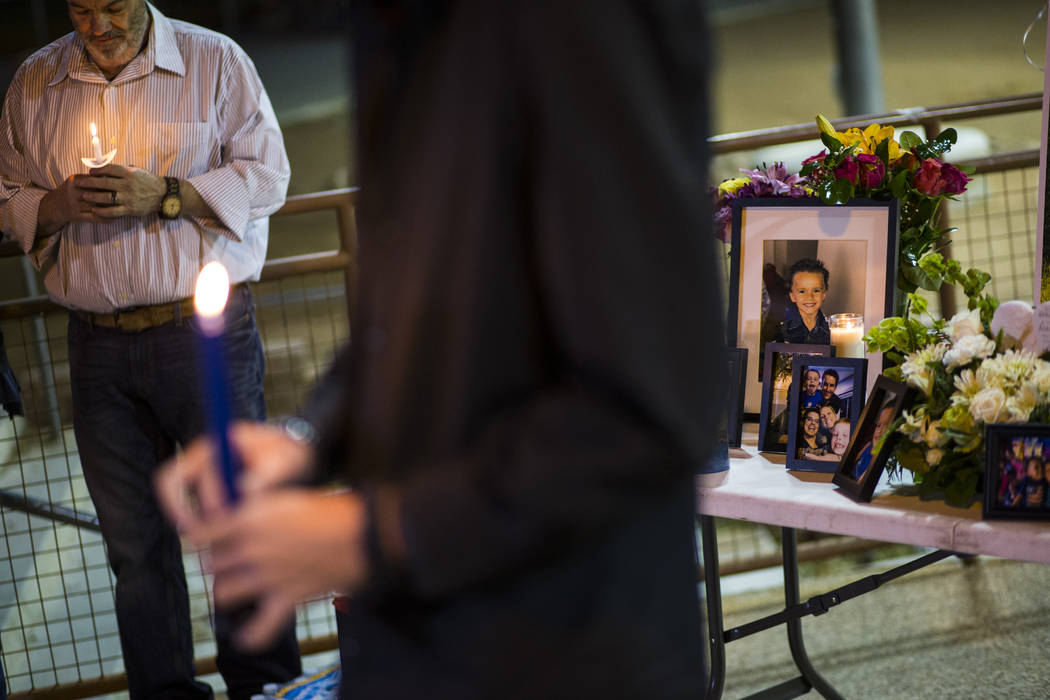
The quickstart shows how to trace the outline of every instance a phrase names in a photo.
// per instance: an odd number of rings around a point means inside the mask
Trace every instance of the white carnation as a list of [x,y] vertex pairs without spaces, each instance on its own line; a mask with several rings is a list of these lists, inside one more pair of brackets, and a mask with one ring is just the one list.
[[935,372],[929,367],[929,362],[942,362],[948,347],[946,343],[927,346],[909,355],[901,366],[901,371],[906,383],[920,390],[925,396],[929,396]]
[[1027,422],[1031,413],[1035,408],[1038,402],[1038,395],[1036,390],[1032,383],[1027,383],[1019,389],[1017,393],[1007,399],[1006,405],[1009,415],[1007,422]]
[[982,334],[968,335],[961,338],[949,349],[944,354],[943,361],[948,371],[967,364],[976,358],[981,359],[988,357],[995,351],[995,342]]

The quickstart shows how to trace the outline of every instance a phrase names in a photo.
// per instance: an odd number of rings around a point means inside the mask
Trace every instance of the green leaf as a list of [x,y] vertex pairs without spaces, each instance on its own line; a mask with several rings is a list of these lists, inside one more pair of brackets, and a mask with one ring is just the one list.
[[842,147],[842,143],[836,138],[822,131],[821,130],[820,135],[822,143],[828,148],[831,153],[837,153]]
[[875,155],[881,160],[884,165],[888,167],[889,163],[889,139],[887,138],[878,143],[875,150]]
[[920,314],[926,313],[928,309],[928,301],[923,297],[916,294],[909,294],[908,299],[911,306],[911,310],[913,313]]
[[941,132],[937,137],[917,146],[915,151],[918,156],[923,159],[932,158],[941,158],[945,152],[949,151],[952,145],[956,144],[957,138],[956,131],[952,128],[948,128]]
[[910,150],[922,143],[921,138],[915,133],[911,131],[904,131],[900,134],[899,141],[900,146],[905,150]]
[[823,181],[815,188],[815,192],[821,201],[826,204],[836,204],[832,190],[834,183],[833,181]]
[[894,197],[899,199],[904,197],[909,188],[908,176],[909,172],[906,170],[902,170],[894,176],[890,183],[890,190],[893,196]]
[[[917,287],[931,291],[935,291],[939,290],[944,279],[939,276],[930,276],[920,267],[907,264],[902,264],[900,270],[903,277],[909,282]],[[914,289],[905,291],[916,291]]]
[[830,193],[835,204],[844,204],[850,200],[854,194],[854,186],[849,180],[842,178],[837,178],[830,188]]
[[950,127],[944,130],[930,143],[943,152],[950,150],[951,146],[957,144],[957,131],[953,128]]
[[809,175],[815,171],[820,168],[821,164],[816,161],[812,161],[804,164],[800,170],[800,175],[805,176]]
[[980,474],[974,469],[966,469],[958,472],[955,477],[945,488],[945,501],[950,505],[965,508],[971,505],[976,495],[976,489]]
[[[938,207],[939,203],[936,199],[927,198],[923,198],[918,205],[918,217],[923,221],[927,222],[931,221]],[[923,234],[924,238],[928,238],[932,241],[935,237],[932,231],[920,230]]]

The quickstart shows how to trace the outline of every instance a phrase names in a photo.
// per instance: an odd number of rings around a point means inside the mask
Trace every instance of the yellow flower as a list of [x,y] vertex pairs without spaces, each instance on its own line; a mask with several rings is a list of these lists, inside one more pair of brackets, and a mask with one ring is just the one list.
[[853,127],[843,132],[836,131],[830,121],[822,115],[817,115],[817,123],[820,131],[836,139],[845,147],[857,146],[856,152],[865,154],[874,155],[879,143],[888,139],[888,158],[890,162],[896,161],[901,156],[899,144],[894,138],[894,129],[891,125],[884,127],[878,124],[871,124],[863,130]]
[[719,184],[718,189],[718,193],[720,197],[724,197],[730,194],[733,194],[746,185],[750,183],[750,178],[744,176],[726,180]]

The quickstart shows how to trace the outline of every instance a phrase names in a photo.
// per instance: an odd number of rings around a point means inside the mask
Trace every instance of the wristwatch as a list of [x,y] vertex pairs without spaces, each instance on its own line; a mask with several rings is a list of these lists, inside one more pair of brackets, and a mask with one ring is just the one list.
[[159,214],[161,218],[172,220],[178,218],[181,212],[182,203],[179,186],[179,179],[172,177],[165,177],[167,189],[161,201]]

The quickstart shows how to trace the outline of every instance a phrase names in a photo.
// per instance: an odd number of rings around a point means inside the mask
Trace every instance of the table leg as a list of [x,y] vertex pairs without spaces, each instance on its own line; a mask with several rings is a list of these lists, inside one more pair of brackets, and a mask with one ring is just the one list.
[[[809,658],[803,639],[801,617],[788,618],[786,623],[789,645],[794,663],[801,673],[803,679],[807,682],[825,698],[841,700],[842,696],[817,672]],[[783,567],[786,608],[791,609],[800,603],[799,577],[796,533],[794,529],[785,527],[782,532]]]
[[720,585],[717,541],[714,517],[701,515],[698,518],[700,524],[702,561],[704,570],[705,594],[707,613],[707,627],[710,655],[710,673],[705,700],[717,700],[721,698],[724,687],[726,664],[725,651],[724,626]]

